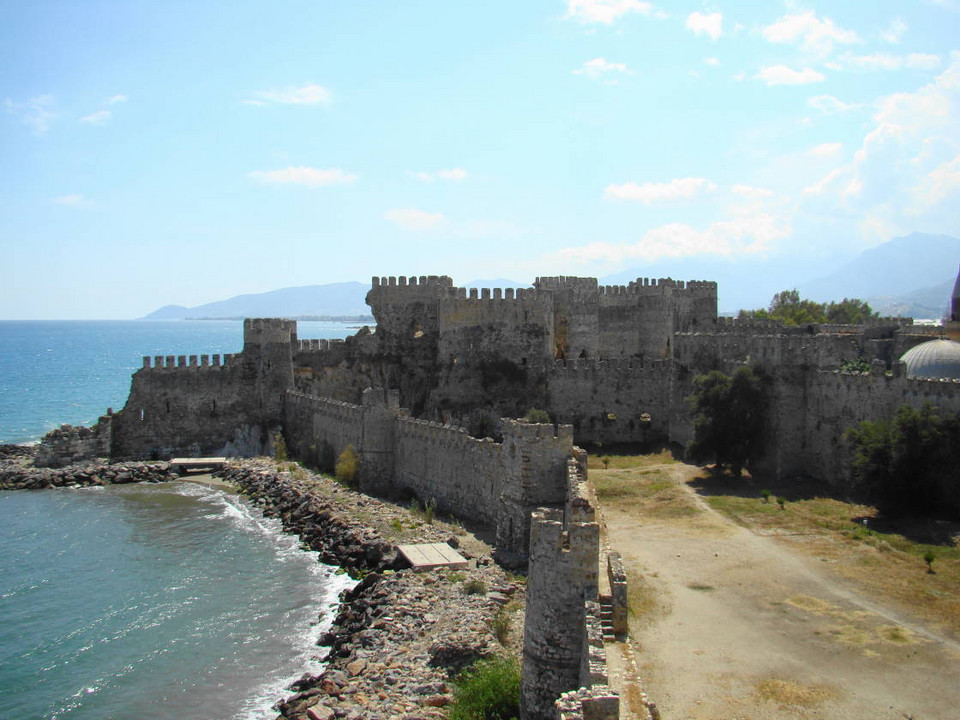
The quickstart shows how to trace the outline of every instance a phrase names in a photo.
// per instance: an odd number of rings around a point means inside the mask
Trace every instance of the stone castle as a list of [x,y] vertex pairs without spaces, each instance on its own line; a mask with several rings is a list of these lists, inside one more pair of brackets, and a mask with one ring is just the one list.
[[[98,454],[124,459],[264,453],[281,431],[293,457],[325,469],[350,444],[359,453],[359,488],[376,494],[412,494],[453,515],[495,527],[498,549],[507,556],[529,561],[529,592],[524,657],[524,718],[577,717],[578,707],[589,717],[614,717],[615,698],[606,689],[597,632],[599,536],[592,508],[583,493],[587,457],[576,445],[687,445],[694,433],[689,402],[695,375],[748,363],[759,367],[768,379],[766,450],[750,469],[778,477],[806,474],[839,486],[847,482],[848,452],[843,431],[860,420],[888,419],[899,405],[931,404],[960,413],[960,381],[910,378],[899,358],[908,350],[937,336],[940,331],[895,318],[858,326],[814,325],[789,328],[775,322],[744,322],[718,316],[716,283],[640,279],[625,286],[602,287],[593,278],[543,277],[529,289],[465,290],[445,276],[374,278],[367,299],[377,322],[375,332],[365,328],[343,341],[298,340],[296,322],[282,319],[246,319],[243,350],[235,355],[147,357],[134,376],[126,407],[79,435],[44,441],[40,455],[51,464]],[[547,411],[556,425],[515,421],[533,407]],[[621,572],[612,561],[609,585],[622,587]],[[576,692],[554,707],[560,693]],[[960,486],[953,501],[960,508]]]

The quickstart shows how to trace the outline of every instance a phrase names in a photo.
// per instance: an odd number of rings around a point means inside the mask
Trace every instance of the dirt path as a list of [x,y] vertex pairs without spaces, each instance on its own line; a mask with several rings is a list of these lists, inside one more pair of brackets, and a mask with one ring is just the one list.
[[806,557],[775,537],[756,535],[712,511],[684,484],[698,469],[678,464],[664,467],[678,485],[695,497],[699,512],[686,518],[642,518],[614,507],[602,508],[609,542],[623,556],[631,583],[644,582],[656,606],[643,617],[631,617],[631,640],[644,687],[666,720],[825,718],[840,720],[946,720],[960,717],[960,644],[925,628],[903,612],[862,596],[814,557]]

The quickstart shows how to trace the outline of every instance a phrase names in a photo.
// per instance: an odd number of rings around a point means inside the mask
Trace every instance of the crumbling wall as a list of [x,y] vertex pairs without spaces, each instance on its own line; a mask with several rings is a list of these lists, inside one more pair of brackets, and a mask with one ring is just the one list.
[[59,468],[69,465],[91,461],[98,458],[107,458],[111,455],[112,441],[112,427],[113,415],[111,410],[107,415],[100,417],[97,423],[90,427],[63,425],[45,434],[41,440],[33,465],[39,467]]

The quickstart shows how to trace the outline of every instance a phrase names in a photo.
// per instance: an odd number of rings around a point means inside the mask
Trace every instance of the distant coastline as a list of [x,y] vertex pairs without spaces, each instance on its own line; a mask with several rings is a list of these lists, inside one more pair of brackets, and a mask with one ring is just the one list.
[[[288,316],[284,315],[286,319],[301,321],[324,322],[332,322],[347,323],[352,322],[375,323],[375,318],[371,315],[292,315]],[[175,318],[171,321],[243,321],[248,316],[211,316],[209,317],[191,317]],[[147,317],[138,319],[145,321],[158,321]],[[164,322],[170,322],[171,319],[158,320]]]

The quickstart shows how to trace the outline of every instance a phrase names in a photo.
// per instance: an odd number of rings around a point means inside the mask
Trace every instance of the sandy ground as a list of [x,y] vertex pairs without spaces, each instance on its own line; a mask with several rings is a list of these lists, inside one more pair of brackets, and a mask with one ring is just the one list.
[[[644,690],[657,705],[664,720],[827,718],[839,720],[946,720],[960,718],[960,642],[937,635],[909,616],[909,610],[890,608],[860,594],[815,557],[808,557],[777,538],[757,535],[718,515],[697,497],[702,512],[690,519],[637,518],[615,508],[602,509],[609,544],[623,555],[630,583],[645,582],[656,606],[642,617],[631,617],[630,647],[610,648],[616,675],[629,674],[630,656],[634,656]],[[698,470],[680,464],[668,466],[674,480],[693,495],[683,482]]]

